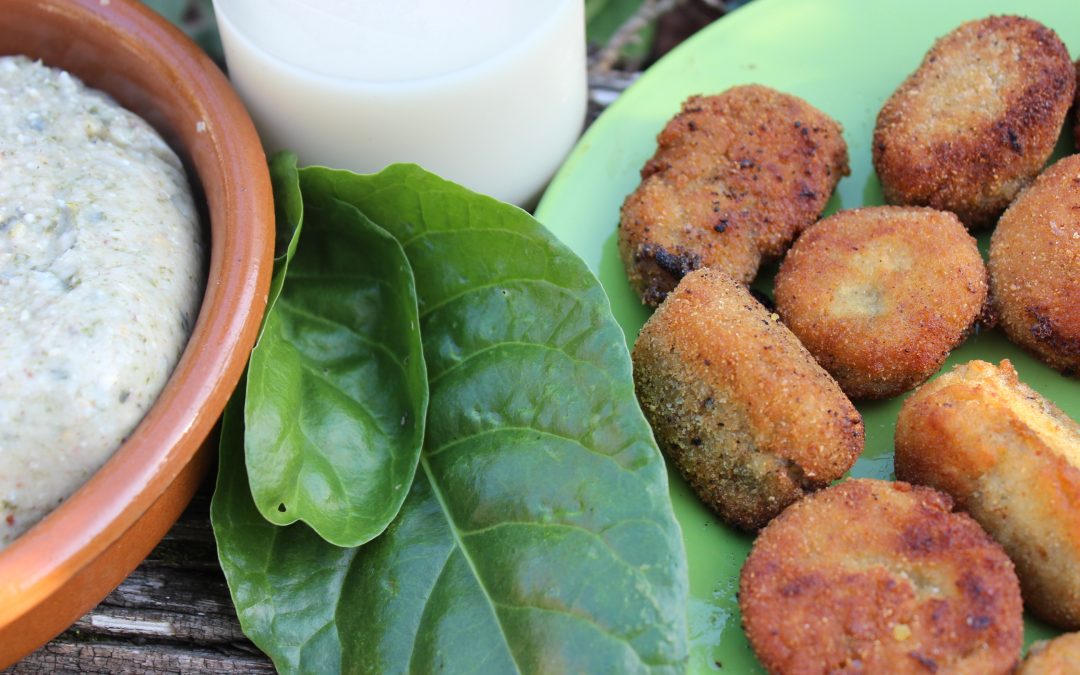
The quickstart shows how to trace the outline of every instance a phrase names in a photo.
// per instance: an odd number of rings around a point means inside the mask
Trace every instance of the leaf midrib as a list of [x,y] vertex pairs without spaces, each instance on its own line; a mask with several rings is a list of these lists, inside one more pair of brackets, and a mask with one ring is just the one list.
[[476,567],[469,552],[461,538],[459,530],[452,517],[447,503],[423,452],[421,452],[419,464],[423,470],[432,489],[432,493],[437,501],[449,527],[455,545],[461,552],[478,586],[481,590],[495,620],[499,627],[499,633],[517,673],[522,675],[522,669],[507,638],[507,631],[496,609],[496,604],[485,585],[482,577]]

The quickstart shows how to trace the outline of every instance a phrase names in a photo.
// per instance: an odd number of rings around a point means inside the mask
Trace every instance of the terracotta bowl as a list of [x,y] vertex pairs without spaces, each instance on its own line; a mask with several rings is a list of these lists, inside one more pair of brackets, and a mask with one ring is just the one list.
[[12,664],[58,634],[112,591],[154,547],[184,509],[215,455],[208,439],[246,364],[264,309],[272,262],[274,217],[270,183],[260,142],[245,109],[218,68],[188,38],[135,0],[3,0],[0,12],[0,54],[24,54],[72,72],[89,85],[105,91],[156,127],[184,160],[192,182],[204,192],[211,244],[207,288],[192,336],[163,393],[142,422],[106,465],[66,502],[0,553],[0,669]]

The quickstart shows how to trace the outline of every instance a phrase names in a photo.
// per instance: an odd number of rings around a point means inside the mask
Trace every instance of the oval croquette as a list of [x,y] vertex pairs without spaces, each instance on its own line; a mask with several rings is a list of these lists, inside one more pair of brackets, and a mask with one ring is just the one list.
[[1080,427],[1051,403],[1021,382],[1007,359],[997,367],[983,361],[971,361],[927,383],[906,400],[898,415],[895,437],[895,466],[897,478],[943,490],[1000,542],[1015,563],[1028,609],[1048,622],[1064,628],[1080,629]]
[[1010,339],[1034,354],[1050,366],[1068,374],[1080,372],[1080,155],[1072,155],[1058,161],[1039,176],[1035,183],[1012,204],[1000,220],[992,236],[989,257],[991,293],[1001,326]]
[[1050,157],[1077,87],[1074,68],[1065,45],[1052,30],[1033,20],[1015,16],[995,16],[963,24],[935,42],[917,70],[900,85],[879,113],[873,136],[873,160],[886,200],[895,204],[929,206],[954,212],[969,228],[991,224],[1021,189],[1030,183]]
[[950,497],[928,488],[876,480],[847,480],[798,502],[769,524],[758,537],[740,575],[739,599],[744,629],[756,654],[770,673],[941,673],[983,675],[1011,672],[1020,654],[1023,630],[1021,597],[1012,564],[1001,548],[967,514],[953,513]]
[[801,99],[757,84],[734,87],[716,96],[691,96],[658,136],[658,149],[641,171],[642,182],[622,205],[618,237],[620,254],[633,287],[645,303],[656,306],[687,272],[704,266],[720,269],[741,282],[750,283],[762,261],[779,257],[799,232],[818,219],[841,176],[849,174],[846,145],[839,124]]
[[763,308],[742,285],[718,271],[706,269],[688,273],[644,326],[633,349],[634,379],[638,398],[660,445],[706,505],[728,523],[745,530],[756,530],[794,501],[842,476],[863,450],[864,432],[861,416],[832,379],[779,320]]
[[776,309],[786,324],[851,398],[884,398],[912,389],[939,369],[951,350],[964,340],[987,302],[987,273],[975,241],[953,214],[928,208],[884,206],[841,211],[812,225],[796,242],[785,259],[775,280]]

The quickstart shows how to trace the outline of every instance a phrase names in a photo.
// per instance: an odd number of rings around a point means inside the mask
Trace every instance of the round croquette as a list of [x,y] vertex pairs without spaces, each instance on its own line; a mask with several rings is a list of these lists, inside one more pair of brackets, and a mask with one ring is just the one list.
[[951,495],[959,507],[972,515],[1004,547],[1016,565],[1027,608],[1045,620],[1062,628],[1080,629],[1080,426],[1038,393],[1021,383],[1010,362],[1004,359],[998,367],[982,361],[970,361],[924,385],[905,401],[898,415],[895,436],[895,471],[899,479],[934,487]]
[[753,280],[762,261],[780,257],[797,234],[819,217],[840,178],[849,173],[846,147],[839,124],[801,99],[760,85],[736,86],[716,96],[691,96],[658,136],[658,149],[641,171],[642,182],[622,205],[618,237],[620,253],[633,288],[647,304],[656,306],[687,272],[704,266],[719,269],[745,284]]
[[953,512],[950,497],[934,490],[899,482],[859,479],[846,481],[808,497],[790,507],[762,531],[740,573],[739,600],[744,628],[753,649],[769,673],[939,673],[983,675],[1011,672],[1020,654],[1023,630],[1021,598],[1013,566],[1001,548],[966,514]]
[[1080,633],[1070,633],[1058,637],[1052,640],[1036,642],[1031,647],[1028,654],[1017,671],[1015,675],[1076,675],[1080,670]]
[[865,433],[860,415],[831,378],[781,322],[758,303],[743,286],[720,271],[705,269],[687,274],[643,327],[632,352],[637,396],[660,445],[704,503],[728,523],[744,530],[757,530],[794,501],[842,476],[862,452]]
[[1035,183],[1012,204],[1000,220],[991,238],[989,265],[991,293],[1001,326],[1011,340],[1031,352],[1052,367],[1069,374],[1080,372],[1080,155],[1072,155],[1058,161],[1039,176]]
[[908,390],[924,381],[940,368],[950,351],[964,340],[987,303],[987,273],[974,239],[953,214],[928,208],[884,206],[841,211],[814,224],[799,238],[786,257],[775,280],[776,306],[783,320],[851,398],[885,398]]
[[873,137],[873,160],[886,200],[895,204],[928,206],[954,212],[969,227],[989,225],[1039,172],[1054,148],[1076,88],[1075,72],[1066,47],[1053,31],[1035,20],[1014,16],[995,16],[965,23],[935,42],[917,70],[898,87],[879,113]]

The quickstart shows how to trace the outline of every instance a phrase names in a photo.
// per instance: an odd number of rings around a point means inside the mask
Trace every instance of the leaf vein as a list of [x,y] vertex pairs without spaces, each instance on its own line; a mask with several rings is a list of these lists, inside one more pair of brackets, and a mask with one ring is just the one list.
[[410,649],[408,662],[404,672],[413,672],[412,664],[415,657],[421,628],[424,622],[424,617],[427,613],[434,590],[437,586],[445,573],[454,550],[454,547],[447,547],[446,555],[437,575],[435,575],[435,581],[432,585],[424,601],[417,630],[413,631],[412,642]]
[[456,546],[460,549],[465,560],[485,598],[491,607],[492,613],[500,627],[500,635],[502,636],[511,660],[514,664],[516,672],[521,675],[522,669],[506,637],[506,630],[498,613],[495,608],[496,604],[485,584],[469,552],[461,538],[461,534],[452,516],[448,505],[435,478],[434,474],[425,458],[421,455],[420,464],[423,468],[432,487],[432,492],[439,504],[452,534]]
[[[586,445],[579,439],[573,438],[540,428],[516,425],[503,425],[498,427],[486,429],[464,436],[457,437],[423,454],[429,459],[439,455],[445,451],[473,440],[489,435],[493,435],[508,431],[516,431],[539,434],[547,437],[564,441],[573,444],[594,455],[612,462],[621,470],[636,476],[638,471],[626,467],[619,463],[614,455],[607,454]],[[623,449],[634,443],[630,442]]]
[[418,315],[421,321],[427,318],[430,314],[471,294],[492,288],[512,282],[527,284],[547,285],[557,290],[573,295],[572,289],[560,285],[549,279],[538,277],[508,277],[487,283],[471,285],[460,291],[443,298],[432,304],[426,306]]
[[565,356],[570,362],[588,367],[600,373],[610,382],[611,380],[604,368],[599,367],[596,363],[573,355],[561,348],[537,342],[528,342],[516,340],[506,340],[491,344],[469,353],[441,372],[429,378],[429,386],[433,387],[446,376],[463,367],[472,360],[502,347],[524,347],[561,354]]
[[300,316],[308,320],[328,327],[342,329],[355,338],[361,343],[377,351],[381,352],[395,364],[403,373],[408,373],[407,369],[399,357],[384,344],[372,340],[362,333],[356,331],[353,327],[338,323],[314,313],[305,310],[293,303],[287,301],[280,304],[279,310],[290,313],[296,316]]
[[[628,561],[603,537],[603,533],[616,526],[628,522],[641,522],[653,525],[658,525],[657,523],[640,518],[632,518],[615,524],[598,532],[576,523],[564,522],[556,522],[544,523],[532,521],[510,520],[503,521],[471,530],[461,530],[462,537],[471,537],[479,535],[507,526],[518,526],[548,528],[557,529],[562,528],[583,532],[600,541],[607,550],[611,553],[615,560],[624,566],[636,577],[641,577],[642,573],[639,568]],[[655,598],[645,593],[644,597],[656,611],[658,616],[664,615]]]
[[642,655],[622,638],[613,634],[602,626],[584,617],[566,611],[533,605],[516,605],[503,602],[495,601],[495,605],[511,611],[533,611],[560,615],[576,621],[593,627],[599,632],[613,641],[627,646],[634,656],[638,663],[645,667],[659,665],[667,665],[665,661],[659,664],[646,661]]

